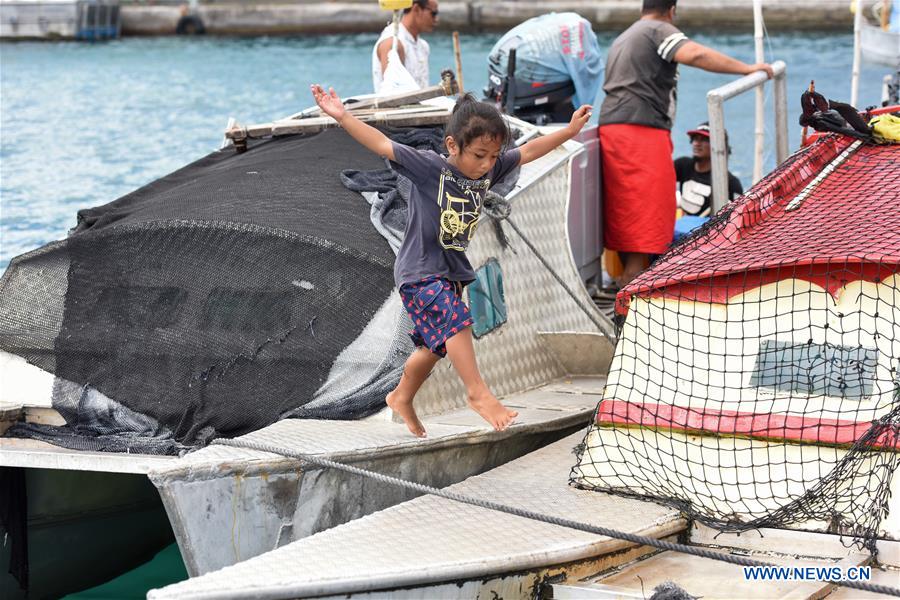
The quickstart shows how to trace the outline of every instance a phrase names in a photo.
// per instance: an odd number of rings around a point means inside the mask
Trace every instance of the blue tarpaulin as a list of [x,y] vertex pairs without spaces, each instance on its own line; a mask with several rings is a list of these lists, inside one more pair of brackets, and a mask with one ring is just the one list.
[[710,217],[686,215],[676,219],[673,241],[676,241],[689,234],[695,229],[701,226],[709,220]]
[[587,20],[572,12],[547,14],[527,20],[506,33],[493,47],[490,54],[491,59],[498,63],[502,73],[506,73],[509,48],[516,48],[516,79],[536,83],[555,83],[572,80],[576,90],[573,100],[574,105],[593,104],[601,86],[604,66],[598,41]]

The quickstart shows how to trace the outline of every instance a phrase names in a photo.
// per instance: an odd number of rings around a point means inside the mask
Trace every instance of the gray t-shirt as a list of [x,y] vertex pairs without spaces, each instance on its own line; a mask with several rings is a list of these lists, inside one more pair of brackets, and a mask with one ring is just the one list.
[[652,19],[641,19],[616,38],[609,50],[603,88],[606,94],[601,107],[599,124],[634,124],[670,130],[675,116],[677,74],[677,65],[674,61],[674,55],[681,46],[688,42],[688,38],[672,24]]
[[404,238],[396,259],[394,273],[396,286],[416,282],[428,276],[441,276],[453,281],[467,283],[475,280],[475,274],[464,252],[473,237],[480,219],[484,196],[492,184],[500,180],[519,164],[521,155],[518,149],[509,150],[501,154],[493,169],[481,179],[473,180],[466,178],[442,156],[430,150],[420,151],[393,141],[394,160],[391,165],[399,173],[412,181],[408,210],[408,218]]

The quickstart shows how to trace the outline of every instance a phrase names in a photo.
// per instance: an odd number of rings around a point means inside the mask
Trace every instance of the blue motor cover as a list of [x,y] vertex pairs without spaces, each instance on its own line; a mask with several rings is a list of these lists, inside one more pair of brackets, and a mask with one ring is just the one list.
[[574,105],[593,104],[602,83],[603,65],[599,43],[588,21],[574,12],[547,14],[529,19],[508,32],[494,45],[489,56],[490,69],[500,75],[506,75],[508,54],[511,48],[516,48],[516,79],[520,81],[530,81],[538,90],[541,84],[565,82],[571,80],[575,85]]

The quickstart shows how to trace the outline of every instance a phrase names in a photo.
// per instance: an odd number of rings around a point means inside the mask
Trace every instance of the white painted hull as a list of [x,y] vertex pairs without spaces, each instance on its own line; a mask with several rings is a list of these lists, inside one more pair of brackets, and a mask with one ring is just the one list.
[[[859,281],[849,283],[833,297],[820,286],[802,280],[788,279],[748,291],[721,304],[665,299],[635,299],[631,305],[611,369],[606,397],[637,403],[660,403],[711,410],[752,410],[755,414],[788,413],[837,417],[844,410],[841,398],[822,395],[804,396],[751,385],[751,380],[761,343],[767,340],[870,348],[878,350],[879,362],[873,374],[872,394],[853,406],[858,421],[868,421],[884,413],[893,400],[892,358],[900,355],[900,307],[893,295],[900,284],[900,275],[876,285]],[[633,357],[643,357],[638,364]]]
[[863,59],[869,62],[900,69],[900,33],[883,30],[879,27],[863,24],[860,33],[860,43]]
[[[576,475],[588,485],[617,492],[627,492],[642,488],[644,482],[623,472],[621,465],[652,464],[659,477],[672,482],[698,509],[723,514],[734,512],[736,505],[759,514],[773,512],[787,504],[787,499],[800,497],[821,481],[847,453],[846,449],[800,444],[774,443],[740,438],[691,435],[670,431],[658,432],[642,428],[630,429],[597,427],[588,434],[586,455],[576,469]],[[900,476],[892,478],[888,518],[882,521],[879,538],[900,541]],[[856,478],[842,481],[841,491],[857,487],[865,487],[871,469],[877,465],[878,457],[874,455],[867,459]],[[788,529],[827,533],[849,533],[831,530],[828,522],[808,521],[788,525]],[[849,506],[834,505],[836,511],[848,510]],[[656,453],[646,454],[646,448],[656,449]]]
[[[720,304],[661,298],[633,298],[603,398],[652,414],[643,427],[621,422],[593,428],[586,440],[588,449],[575,471],[585,484],[599,489],[641,494],[671,481],[671,489],[656,488],[662,496],[678,495],[703,511],[746,522],[771,513],[810,490],[835,469],[856,437],[824,440],[829,433],[813,424],[843,421],[855,436],[868,429],[870,422],[885,415],[895,404],[895,358],[900,355],[900,307],[895,296],[900,279],[897,274],[877,284],[852,280],[832,294],[808,280],[788,279],[751,289]],[[871,349],[878,358],[867,380],[868,393],[859,397],[841,397],[818,393],[807,394],[754,383],[758,357],[766,341],[797,345],[814,344]],[[666,411],[712,416],[699,433],[679,425],[670,430],[664,423],[649,422]],[[900,477],[893,476],[890,514],[882,523],[882,537],[900,540]],[[841,482],[844,490],[863,489],[881,453],[875,452],[855,469],[857,478]],[[729,415],[755,419],[746,431],[731,429],[740,422],[728,420],[720,432],[714,428]],[[800,530],[829,531],[829,523],[806,522],[785,525]],[[789,426],[790,421],[814,425]],[[796,434],[802,439],[781,439]]]

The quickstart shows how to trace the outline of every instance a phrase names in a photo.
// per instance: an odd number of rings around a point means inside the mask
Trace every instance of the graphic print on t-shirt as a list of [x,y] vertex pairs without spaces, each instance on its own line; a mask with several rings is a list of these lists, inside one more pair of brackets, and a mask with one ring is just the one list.
[[[490,186],[490,179],[472,180],[455,176],[449,169],[441,169],[437,201],[441,212],[440,217],[440,230],[438,234],[439,243],[444,250],[466,251],[480,220],[483,194]],[[445,191],[445,182],[455,183],[463,193],[464,197],[454,196]]]
[[681,198],[680,207],[688,214],[692,215],[707,216],[703,212],[709,213],[709,202],[712,191],[711,186],[692,179],[682,182],[681,191]]

